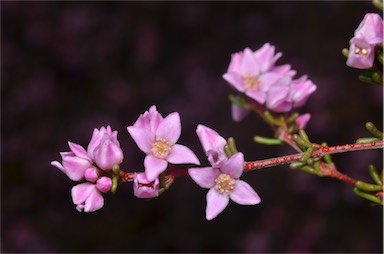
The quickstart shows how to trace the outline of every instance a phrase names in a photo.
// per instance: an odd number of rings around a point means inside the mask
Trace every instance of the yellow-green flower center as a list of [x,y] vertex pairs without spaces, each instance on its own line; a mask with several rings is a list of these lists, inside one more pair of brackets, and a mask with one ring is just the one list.
[[162,159],[166,158],[171,150],[172,146],[172,144],[168,141],[162,138],[156,138],[156,142],[153,145],[151,151],[152,154],[157,157]]
[[247,91],[257,90],[259,86],[260,82],[256,77],[249,75],[250,76],[246,76],[243,80],[244,85],[244,89]]
[[221,192],[226,194],[230,193],[233,189],[235,184],[235,180],[228,175],[226,174],[220,174],[216,180],[215,181],[216,183],[215,188]]

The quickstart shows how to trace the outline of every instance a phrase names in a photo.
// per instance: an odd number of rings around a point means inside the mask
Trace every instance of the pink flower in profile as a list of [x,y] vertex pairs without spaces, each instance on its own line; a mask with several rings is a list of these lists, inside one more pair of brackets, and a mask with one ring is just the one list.
[[199,124],[197,127],[196,132],[205,153],[208,158],[208,160],[214,168],[215,167],[220,167],[222,164],[227,158],[227,157],[224,152],[224,147],[227,143],[225,139],[212,129],[203,125]]
[[147,178],[145,173],[135,174],[135,176],[133,185],[134,189],[134,195],[139,198],[154,198],[159,196],[159,190],[160,186],[159,179],[157,178],[153,181],[149,181]]
[[97,188],[96,185],[89,183],[83,183],[77,185],[72,188],[71,193],[72,199],[75,205],[76,205],[76,209],[80,212],[82,211],[87,212],[92,212],[97,210],[103,207],[104,203],[104,200],[100,192]]
[[353,68],[360,69],[368,69],[372,67],[374,62],[375,54],[374,49],[374,45],[370,45],[364,38],[358,38],[356,37],[351,39],[351,43],[347,60],[346,65]]
[[362,21],[357,28],[354,33],[354,37],[350,41],[350,45],[348,57],[347,62],[347,66],[359,69],[370,69],[373,65],[375,54],[374,50],[376,45],[383,43],[383,21],[380,15],[373,13],[367,13]]
[[261,104],[263,104],[266,100],[266,94],[269,89],[281,76],[286,75],[294,76],[295,72],[290,70],[290,65],[275,66],[275,62],[283,55],[280,53],[275,54],[275,48],[266,42],[259,50],[252,52],[248,47],[242,52],[236,53],[232,55],[231,61],[227,71],[222,77],[236,89]]
[[135,125],[126,128],[140,149],[147,154],[144,163],[146,176],[149,181],[154,181],[162,172],[166,170],[168,163],[177,164],[191,163],[199,165],[200,163],[195,154],[187,147],[180,144],[176,144],[181,134],[181,122],[179,113],[175,112],[170,114],[159,122],[156,128],[154,128],[154,132],[145,126]]
[[111,170],[114,165],[118,165],[122,163],[124,157],[118,139],[117,141],[117,137],[118,131],[112,131],[111,127],[107,125],[107,128],[103,127],[99,130],[95,128],[92,137],[87,149],[88,153],[100,169],[105,170]]
[[79,181],[83,179],[86,170],[93,167],[91,158],[89,157],[87,153],[83,147],[77,144],[70,142],[68,142],[71,152],[61,152],[62,160],[62,165],[57,161],[51,161],[51,165],[56,167],[66,174],[71,180],[75,181]]
[[254,205],[260,203],[261,199],[251,186],[247,183],[239,179],[243,171],[244,162],[244,158],[243,154],[239,152],[234,155],[224,162],[220,168],[207,167],[203,168],[189,168],[189,174],[191,177],[200,187],[209,189],[206,199],[207,200],[206,215],[206,220],[211,220],[223,211],[228,204],[230,199],[235,202],[242,205]]

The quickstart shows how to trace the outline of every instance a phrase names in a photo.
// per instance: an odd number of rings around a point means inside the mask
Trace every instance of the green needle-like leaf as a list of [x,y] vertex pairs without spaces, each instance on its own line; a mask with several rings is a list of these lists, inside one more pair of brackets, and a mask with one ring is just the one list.
[[356,187],[353,190],[355,194],[372,202],[375,203],[383,205],[383,201],[379,199],[379,198],[374,195],[364,192],[363,192]]
[[259,136],[256,136],[253,138],[254,142],[261,144],[268,145],[282,145],[283,143],[280,139],[270,138],[263,137]]

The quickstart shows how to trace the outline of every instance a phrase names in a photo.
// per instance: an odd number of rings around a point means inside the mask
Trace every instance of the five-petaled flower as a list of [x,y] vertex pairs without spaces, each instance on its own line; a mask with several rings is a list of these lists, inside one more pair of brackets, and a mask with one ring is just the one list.
[[128,131],[140,149],[147,154],[144,161],[145,172],[148,181],[153,181],[163,172],[167,169],[168,163],[177,164],[190,164],[188,163],[199,165],[200,163],[195,154],[187,147],[180,144],[176,144],[181,134],[181,121],[178,113],[174,112],[163,118],[157,113],[156,108],[151,107],[152,112],[147,112],[140,116],[134,125],[127,127]]
[[260,203],[261,199],[251,186],[247,183],[239,179],[243,172],[244,162],[244,155],[240,152],[235,154],[223,163],[220,168],[209,167],[197,168],[190,168],[188,172],[191,177],[200,187],[209,189],[206,198],[207,203],[206,212],[206,219],[210,220],[214,218],[223,211],[228,204],[230,199],[239,204],[244,205],[254,205]]
[[253,52],[248,48],[244,49],[244,51],[233,54],[227,72],[222,76],[227,81],[236,89],[240,92],[244,93],[249,97],[261,104],[265,103],[267,97],[267,93],[271,86],[280,78],[285,75],[293,76],[296,72],[291,70],[289,65],[275,66],[275,62],[283,55],[280,53],[275,54],[275,48],[268,43],[266,43],[257,51]]

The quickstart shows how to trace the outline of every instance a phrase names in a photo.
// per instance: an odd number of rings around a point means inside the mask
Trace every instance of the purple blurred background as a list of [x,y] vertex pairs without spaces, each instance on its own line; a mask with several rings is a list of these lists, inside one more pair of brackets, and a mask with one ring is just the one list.
[[[243,175],[261,196],[262,204],[255,206],[242,206],[232,203],[214,221],[206,222],[204,215],[206,190],[200,188],[189,178],[178,179],[170,189],[157,199],[149,201],[134,198],[131,184],[120,185],[116,195],[106,195],[105,208],[92,214],[78,213],[70,200],[70,190],[74,183],[49,163],[60,158],[59,151],[68,151],[67,140],[87,146],[94,128],[109,125],[119,132],[119,138],[125,154],[123,168],[129,171],[142,171],[143,155],[125,129],[154,103],[163,115],[177,110],[181,115],[183,131],[179,141],[193,149],[204,165],[208,165],[195,133],[196,124],[202,123],[216,130],[225,137],[233,136],[248,160],[262,159],[295,152],[289,147],[268,147],[252,143],[253,135],[272,136],[272,131],[256,116],[250,116],[240,123],[233,123],[227,96],[233,91],[221,77],[228,67],[231,54],[249,47],[255,50],[268,41],[284,54],[277,64],[289,63],[299,76],[306,74],[319,88],[300,112],[312,112],[312,119],[306,128],[312,141],[319,143],[325,141],[330,145],[350,143],[367,134],[364,127],[365,121],[372,121],[382,129],[382,88],[358,82],[357,75],[362,72],[347,67],[341,49],[348,46],[348,42],[366,12],[377,12],[369,1],[317,2],[106,2],[1,1],[1,52],[2,56],[1,117],[1,252],[8,252],[306,252],[345,252],[352,253],[383,252],[382,209],[354,195],[351,187],[332,179],[321,178],[290,170],[286,165]],[[366,151],[333,156],[339,170],[359,179],[369,181],[367,167],[371,163],[382,169],[382,151]]]

